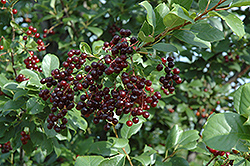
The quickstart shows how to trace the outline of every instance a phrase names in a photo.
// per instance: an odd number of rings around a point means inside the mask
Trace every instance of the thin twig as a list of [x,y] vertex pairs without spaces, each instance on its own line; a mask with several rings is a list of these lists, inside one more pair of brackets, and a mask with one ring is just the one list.
[[173,153],[165,158],[164,158],[162,162],[164,162],[171,157],[173,157],[176,153],[178,151],[174,151]]
[[[165,37],[167,34],[167,33],[171,31],[180,29],[180,28],[190,24],[193,22],[187,22],[185,23],[180,25],[172,28],[168,29],[156,36],[154,41],[158,41],[161,38]],[[218,6],[228,0],[223,0],[221,1],[213,7],[212,8],[208,10],[203,12],[201,15],[197,16],[194,20],[195,22],[201,19],[203,19],[201,18],[209,12],[216,9]],[[141,48],[149,46],[149,45],[153,43],[151,42],[149,42],[145,44],[140,47],[137,48],[136,51],[139,51]]]
[[[122,149],[124,152],[131,166],[133,166],[133,164],[130,158],[125,149],[126,148],[122,148]],[[113,124],[113,128],[116,138],[119,138],[116,130],[114,125]]]
[[210,161],[205,165],[208,166],[216,157],[217,156],[212,156],[214,157],[210,159]]
[[[15,66],[14,61],[14,50],[12,47],[11,55],[11,59],[12,67],[16,78],[17,74],[16,69],[13,67]],[[13,25],[12,30],[12,42],[14,42],[15,38],[15,29]],[[11,12],[11,16],[13,23],[15,21],[14,17],[13,12]]]
[[231,83],[236,81],[237,79],[238,78],[245,74],[250,68],[250,65],[245,66],[244,69],[243,67],[241,71],[236,73],[234,76],[229,79],[230,80],[226,82],[228,83]]

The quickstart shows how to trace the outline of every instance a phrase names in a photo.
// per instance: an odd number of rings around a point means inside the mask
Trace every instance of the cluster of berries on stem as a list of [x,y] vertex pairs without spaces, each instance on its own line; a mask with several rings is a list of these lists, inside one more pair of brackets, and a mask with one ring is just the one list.
[[38,67],[37,63],[41,62],[40,61],[38,57],[37,56],[36,54],[35,56],[33,51],[29,51],[29,55],[31,55],[25,59],[24,60],[24,64],[25,64],[27,69],[34,70],[39,71],[37,72],[42,72],[42,68],[40,67]]
[[21,138],[22,144],[24,145],[28,143],[28,140],[30,140],[30,136],[28,133],[27,135],[25,131],[22,131],[21,134],[22,137]]
[[17,83],[18,82],[22,82],[30,79],[26,78],[25,77],[23,74],[19,74],[16,78]]
[[165,76],[161,76],[159,80],[162,84],[162,86],[161,88],[166,95],[169,95],[169,93],[173,93],[175,89],[173,85],[175,81],[175,83],[179,84],[183,81],[182,80],[178,75],[180,73],[180,69],[178,68],[174,68],[175,65],[173,61],[174,61],[174,58],[170,56],[166,59],[167,58],[161,58],[162,63],[157,65],[156,69],[159,71],[163,70],[163,67],[166,74]]
[[1,152],[3,153],[7,153],[11,150],[12,150],[11,144],[10,141],[7,142],[3,144],[0,144]]
[[[154,90],[151,86],[152,82],[140,76],[136,75],[134,70],[128,71],[122,71],[131,65],[128,60],[129,59],[133,60],[132,55],[134,51],[133,46],[138,40],[134,37],[129,37],[132,32],[128,29],[120,29],[120,35],[115,35],[110,42],[104,42],[103,49],[108,53],[97,61],[93,61],[89,65],[85,64],[86,60],[92,59],[93,55],[89,55],[79,50],[71,50],[67,53],[68,57],[62,64],[62,69],[54,69],[51,73],[52,77],[43,78],[40,82],[46,85],[48,89],[44,89],[40,91],[39,96],[45,101],[49,99],[52,104],[51,111],[47,120],[48,124],[47,128],[50,129],[54,128],[57,133],[66,128],[68,120],[64,117],[68,112],[74,108],[80,111],[82,116],[88,117],[92,114],[94,115],[93,122],[97,124],[103,121],[107,123],[104,126],[104,130],[108,131],[112,125],[116,125],[118,122],[117,116],[125,114],[129,115],[125,125],[130,126],[139,122],[139,116],[142,116],[147,119],[150,115],[148,111],[151,107],[156,107],[161,96],[160,92],[154,92]],[[113,74],[121,79],[123,83],[116,88],[116,83],[110,87],[105,87],[103,82],[105,77],[108,77]],[[169,65],[171,69],[170,63],[174,60],[169,60]],[[74,96],[79,96],[80,101],[76,101],[79,100]],[[175,68],[174,70],[174,74],[178,73]],[[179,77],[176,79],[178,83]]]

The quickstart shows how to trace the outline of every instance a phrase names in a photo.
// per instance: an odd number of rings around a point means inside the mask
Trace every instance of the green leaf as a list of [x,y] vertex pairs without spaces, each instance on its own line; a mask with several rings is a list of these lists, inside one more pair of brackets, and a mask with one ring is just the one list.
[[189,13],[183,8],[177,4],[174,4],[174,6],[173,10],[166,15],[163,20],[164,21],[164,25],[169,28],[175,27],[181,25],[187,21],[189,21],[193,23],[194,22],[192,18],[189,17]]
[[175,146],[181,139],[183,132],[183,130],[179,127],[177,126],[179,125],[174,125],[169,134],[166,141],[166,149],[169,149]]
[[179,146],[178,144],[178,149],[185,149],[190,150],[195,148],[197,144],[197,140],[201,137],[199,137],[199,132],[196,130],[190,130],[183,132],[183,133],[179,142],[178,141]]
[[129,140],[124,138],[109,137],[108,136],[108,141],[112,143],[113,144],[112,147],[119,148],[123,148],[128,145]]
[[10,24],[12,28],[13,27],[16,29],[22,29],[20,27],[16,22],[11,20]]
[[234,94],[234,107],[238,113],[246,117],[250,116],[250,100],[249,96],[250,92],[250,83],[248,83],[243,85],[239,88],[238,88]]
[[71,126],[76,126],[80,129],[84,131],[86,130],[88,125],[87,121],[83,118],[82,119],[80,111],[73,109],[69,111],[68,110],[68,115],[66,115],[70,118],[68,118],[69,120],[69,124],[73,125]]
[[195,32],[193,33],[197,34],[196,36],[201,39],[206,41],[210,41],[210,42],[222,40],[224,39],[224,33],[216,28],[212,27],[210,24],[206,23],[196,23],[198,24],[194,24],[191,28],[190,31]]
[[29,69],[24,69],[22,70],[21,70],[19,74],[23,74],[26,78],[29,78],[28,83],[29,84],[35,85],[37,86],[41,86],[42,84],[40,82],[41,79],[38,74],[33,71]]
[[118,150],[117,149],[112,147],[112,143],[111,143],[108,141],[98,141],[100,142],[96,142],[92,144],[89,150],[89,153],[94,154],[99,154],[103,156],[110,156],[114,155],[118,153]]
[[177,52],[178,51],[176,47],[168,43],[158,43],[154,45],[153,44],[153,48],[159,51],[168,52]]
[[3,88],[3,86],[9,82],[9,80],[2,74],[4,73],[0,74],[0,87]]
[[163,19],[169,12],[170,11],[168,7],[165,3],[161,3],[154,9],[156,20],[156,22],[155,33],[158,34],[164,31],[165,27],[164,22],[163,24]]
[[189,44],[197,46],[203,48],[211,48],[211,46],[210,42],[208,42],[198,38],[198,37],[195,36],[193,32],[186,30],[176,30],[173,34],[176,38]]
[[13,100],[17,100],[19,97],[27,95],[28,91],[27,90],[23,90],[21,89],[17,91],[14,95]]
[[146,36],[143,31],[140,31],[138,34],[138,36],[142,41],[147,43],[148,42],[154,42],[154,38],[150,35],[151,36]]
[[89,26],[91,27],[88,27],[88,31],[89,30],[98,37],[99,37],[103,34],[103,30],[101,28],[93,27]]
[[81,156],[77,157],[75,164],[75,166],[84,166],[82,165],[87,166],[97,166],[105,159],[101,156]]
[[85,42],[81,42],[80,45],[80,50],[85,53],[90,55],[91,53],[92,55],[91,50],[91,49],[89,45]]
[[171,157],[170,161],[166,162],[165,165],[170,166],[189,166],[189,165],[188,161],[181,157],[176,157],[176,156],[172,158]]
[[212,57],[214,56],[214,53],[208,52],[209,51],[206,51],[202,52],[202,58],[206,61],[207,61]]
[[42,69],[43,71],[45,76],[48,77],[50,76],[52,70],[54,69],[58,69],[59,67],[59,61],[58,57],[52,54],[46,54],[42,62]]
[[209,15],[214,16],[218,16],[222,18],[234,33],[240,38],[242,38],[245,34],[244,26],[242,21],[235,15],[232,13],[227,12],[227,11],[222,10],[220,11],[216,11],[218,12],[213,11],[209,12]]
[[226,112],[228,113],[221,113],[213,115],[212,117],[208,119],[207,123],[204,128],[204,130],[202,134],[203,136],[203,140],[206,144],[208,146],[211,148],[222,151],[229,151],[233,148],[237,149],[241,151],[245,149],[239,148],[242,143],[243,140],[250,140],[250,126],[245,126],[243,125],[246,120],[247,119],[238,114],[230,112]]
[[36,114],[42,112],[43,112],[44,105],[43,105],[40,103],[38,98],[34,97],[31,98],[27,101],[26,106],[27,112],[28,110],[30,114]]
[[147,19],[148,23],[153,27],[153,30],[156,24],[155,14],[153,8],[149,2],[148,1],[144,1],[138,4],[141,5],[147,10]]
[[125,164],[125,155],[121,154],[117,155],[113,157],[107,158],[101,162],[98,166],[124,166]]
[[142,163],[144,165],[142,166],[147,166],[151,163],[151,159],[150,156],[142,155],[138,156],[131,158],[134,159]]
[[150,26],[145,20],[140,30],[141,31],[146,35],[144,36],[148,36],[153,34],[153,30],[152,26]]
[[25,105],[25,100],[21,99],[23,98],[18,98],[18,99],[14,101],[12,100],[7,101],[4,106],[3,110],[7,111],[8,110],[16,110],[20,108],[24,105]]
[[193,1],[194,0],[170,0],[170,3],[171,5],[175,3],[176,4],[178,4],[183,7],[187,9],[188,10],[189,10]]
[[54,10],[55,6],[56,0],[51,0],[50,3],[50,8],[51,6]]
[[92,50],[94,55],[98,54],[96,55],[100,56],[101,55],[97,55],[102,51],[102,49],[104,42],[101,40],[97,40],[99,41],[94,41],[92,45]]
[[125,124],[124,123],[121,129],[121,135],[122,137],[127,139],[130,138],[130,137],[138,132],[142,126],[143,120],[142,121],[141,118],[137,124],[134,124],[130,127],[129,127]]
[[250,5],[250,0],[233,0],[232,5],[231,3],[230,8],[235,7],[248,6]]

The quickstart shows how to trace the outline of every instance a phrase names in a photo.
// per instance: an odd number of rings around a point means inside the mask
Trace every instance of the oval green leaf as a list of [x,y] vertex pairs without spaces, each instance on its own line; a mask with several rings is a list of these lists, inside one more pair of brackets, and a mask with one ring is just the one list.
[[52,54],[47,54],[44,58],[42,62],[42,69],[44,73],[44,74],[46,77],[50,76],[52,70],[55,69],[59,68],[59,61],[58,57]]
[[105,159],[101,156],[81,156],[77,157],[75,164],[75,166],[84,166],[82,165],[87,166],[97,166]]
[[246,117],[250,116],[250,100],[249,96],[250,92],[250,83],[249,83],[247,84],[246,84],[237,89],[234,95],[234,107],[239,114],[241,114]]
[[168,43],[158,43],[154,45],[153,44],[153,48],[159,51],[168,52],[177,52],[178,51],[176,47]]
[[230,112],[226,113],[223,113],[217,114],[208,119],[207,123],[204,128],[204,130],[202,134],[203,136],[203,140],[206,144],[208,146],[211,148],[222,151],[229,151],[233,148],[240,150],[241,145],[243,140],[250,140],[250,126],[245,126],[243,125],[246,120],[247,119],[238,114]]

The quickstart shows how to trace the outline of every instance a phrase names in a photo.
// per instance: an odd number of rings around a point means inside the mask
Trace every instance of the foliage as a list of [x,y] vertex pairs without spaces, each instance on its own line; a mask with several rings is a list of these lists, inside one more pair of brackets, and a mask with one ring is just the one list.
[[[0,165],[81,165],[96,166],[113,165],[117,166],[132,165],[153,165],[157,166],[166,165],[248,165],[250,161],[249,150],[250,135],[249,134],[250,100],[248,96],[250,89],[248,69],[250,69],[249,45],[250,41],[249,0],[170,0],[166,2],[157,1],[117,0],[106,1],[92,0],[83,1],[71,0],[52,0],[34,1],[2,0],[0,4],[0,108],[0,147],[2,151],[0,158]],[[67,120],[54,120],[65,130],[49,129],[51,113],[54,106],[52,94],[56,91],[54,86],[63,81],[60,77],[53,87],[48,85],[48,77],[55,78],[56,72],[70,71],[66,63],[71,56],[72,50],[79,51],[83,63],[73,70],[71,74],[75,78],[80,74],[85,78],[93,71],[93,62],[105,63],[105,70],[95,82],[96,86],[112,88],[109,97],[114,95],[114,91],[130,89],[125,85],[123,71],[136,77],[142,82],[146,80],[151,81],[153,85],[148,85],[141,89],[139,98],[144,100],[145,96],[153,97],[162,92],[155,100],[156,104],[148,104],[149,110],[143,102],[134,103],[129,112],[118,116],[117,109],[113,116],[119,123],[107,119],[96,120],[100,112],[96,111],[84,113],[79,103],[87,104],[94,92],[86,88],[77,87],[78,83],[71,83],[67,86],[74,90],[72,103],[78,106],[69,108],[70,103],[61,106],[69,110],[62,116]],[[105,62],[109,54],[114,62],[119,54],[113,53],[116,43],[114,41],[115,35],[119,35],[122,29],[128,29],[132,30],[132,35],[123,35],[122,42],[127,40],[132,53],[127,53],[126,65],[119,72],[110,74],[106,69],[112,68],[110,64]],[[172,69],[168,72],[159,68],[172,68],[170,63],[180,70],[180,74]],[[132,111],[143,109],[142,116],[133,115]],[[131,98],[132,92],[128,90],[124,99]],[[169,76],[170,84],[160,81],[162,76],[166,81]],[[81,95],[87,95],[87,101],[81,99]],[[89,72],[85,69],[87,65],[92,66]],[[132,36],[137,38],[133,43]],[[63,111],[62,107],[56,116]],[[109,42],[107,48],[104,42]],[[138,118],[136,124],[133,118]],[[63,94],[68,90],[64,88]],[[115,98],[117,104],[119,99]],[[129,121],[133,123],[131,127]]]

